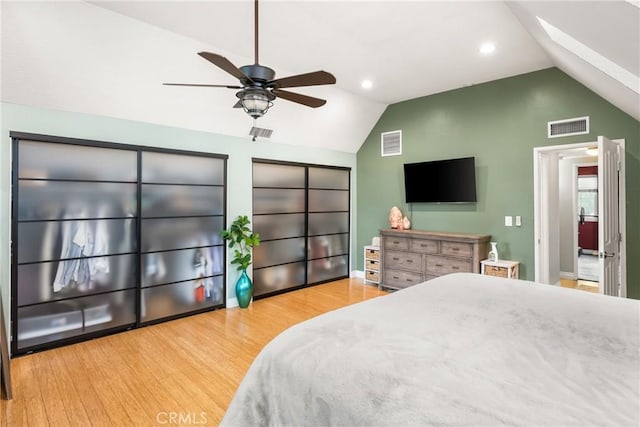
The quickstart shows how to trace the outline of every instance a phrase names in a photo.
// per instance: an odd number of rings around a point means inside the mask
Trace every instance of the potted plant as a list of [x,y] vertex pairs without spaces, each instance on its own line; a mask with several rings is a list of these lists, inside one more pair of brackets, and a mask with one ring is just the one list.
[[247,274],[246,270],[252,262],[252,256],[251,249],[259,245],[260,241],[259,234],[253,232],[249,227],[250,221],[246,215],[241,215],[235,219],[228,230],[223,230],[221,234],[223,239],[228,241],[228,247],[234,250],[234,255],[231,264],[237,265],[237,270],[242,272],[235,285],[236,296],[240,307],[244,308],[248,307],[253,295],[253,285],[251,280]]

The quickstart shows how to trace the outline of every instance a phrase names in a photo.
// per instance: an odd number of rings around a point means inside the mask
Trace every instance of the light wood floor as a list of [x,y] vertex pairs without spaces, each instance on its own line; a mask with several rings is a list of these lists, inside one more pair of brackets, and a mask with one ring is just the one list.
[[237,308],[216,311],[110,336],[74,345],[16,358],[11,361],[14,400],[0,402],[1,426],[130,426],[176,425],[181,420],[181,425],[218,425],[243,376],[257,354],[271,339],[290,326],[328,311],[385,294],[373,286],[363,285],[361,279],[345,279],[257,301],[245,310]]
[[595,293],[599,293],[599,286],[598,282],[594,282],[582,280],[560,279],[561,287],[570,288]]

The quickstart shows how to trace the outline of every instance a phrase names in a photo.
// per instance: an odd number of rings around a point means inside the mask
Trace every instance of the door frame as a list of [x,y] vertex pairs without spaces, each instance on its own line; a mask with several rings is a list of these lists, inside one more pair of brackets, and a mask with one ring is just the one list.
[[[548,234],[549,226],[549,217],[544,215],[545,205],[543,198],[546,181],[542,169],[547,155],[571,149],[592,147],[597,144],[597,141],[539,147],[533,148],[534,172],[534,281],[545,283],[549,280],[549,265],[548,261],[549,253],[549,244],[541,237]],[[627,296],[626,256],[626,189],[625,158],[625,139],[611,139],[618,144],[619,158],[619,223],[621,232],[620,251],[620,287],[619,294],[622,298]]]

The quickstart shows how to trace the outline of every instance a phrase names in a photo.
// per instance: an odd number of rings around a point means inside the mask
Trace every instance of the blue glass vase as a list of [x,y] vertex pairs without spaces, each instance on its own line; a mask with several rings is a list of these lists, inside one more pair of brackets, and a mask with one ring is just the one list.
[[242,270],[242,273],[238,279],[235,286],[235,290],[238,303],[241,308],[247,308],[251,301],[253,293],[253,285],[251,280],[247,274],[246,270]]

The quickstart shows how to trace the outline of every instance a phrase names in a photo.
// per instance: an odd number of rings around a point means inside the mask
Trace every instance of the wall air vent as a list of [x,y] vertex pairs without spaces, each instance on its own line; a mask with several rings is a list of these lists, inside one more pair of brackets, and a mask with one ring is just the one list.
[[402,155],[402,130],[395,130],[397,131],[385,132],[381,133],[381,156],[387,156]]
[[564,137],[574,135],[589,134],[589,116],[571,119],[561,120],[548,122],[548,138]]

